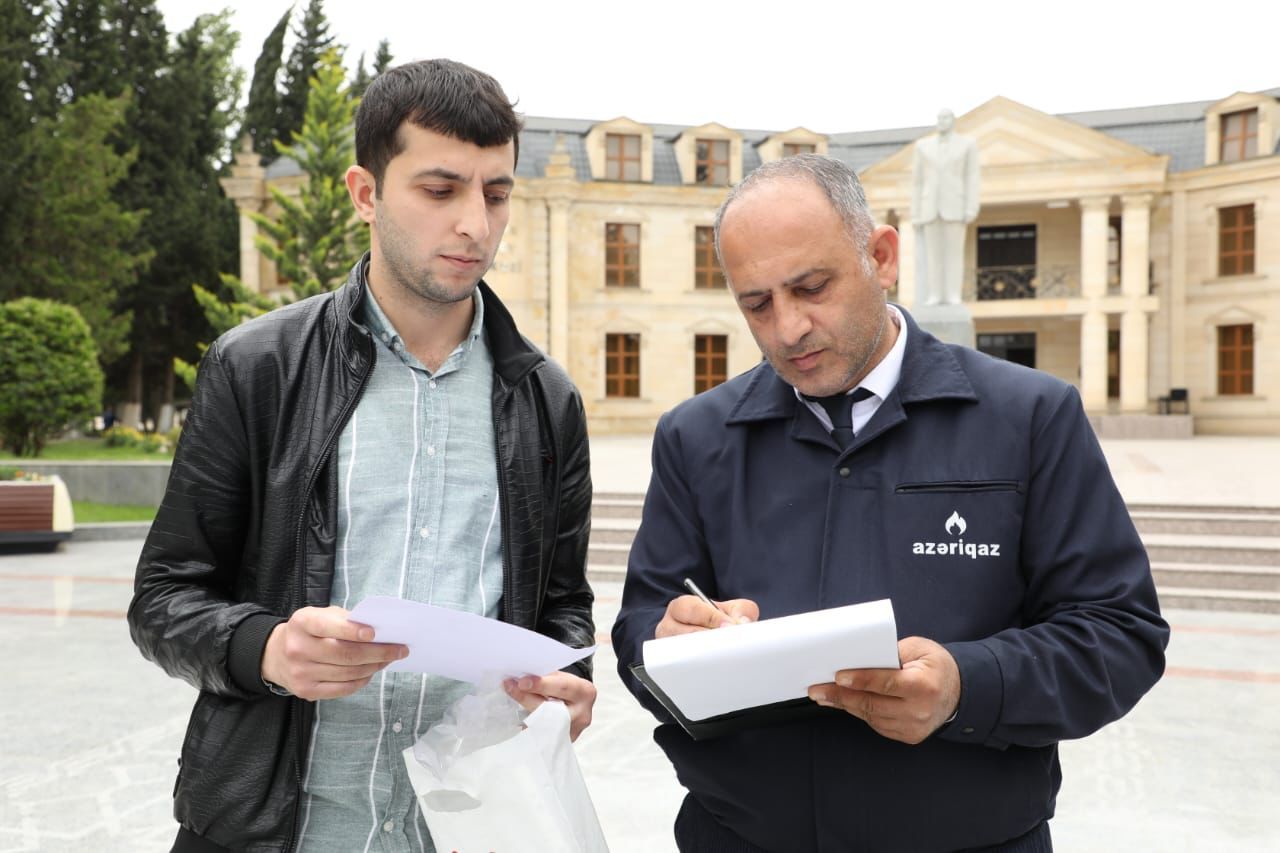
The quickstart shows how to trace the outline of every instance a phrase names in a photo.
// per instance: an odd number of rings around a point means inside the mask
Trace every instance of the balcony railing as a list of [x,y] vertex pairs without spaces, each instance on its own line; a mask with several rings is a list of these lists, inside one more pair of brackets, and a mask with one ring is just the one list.
[[1039,264],[1033,265],[979,267],[973,270],[972,290],[967,295],[979,301],[1009,299],[1067,298],[1080,295],[1079,271],[1076,266]]

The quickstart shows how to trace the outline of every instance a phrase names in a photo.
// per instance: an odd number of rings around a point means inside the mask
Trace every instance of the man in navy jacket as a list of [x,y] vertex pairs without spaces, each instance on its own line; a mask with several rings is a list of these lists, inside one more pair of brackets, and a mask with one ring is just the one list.
[[[653,472],[613,638],[623,679],[664,724],[654,734],[689,791],[674,829],[681,851],[1050,851],[1048,826],[1061,778],[1056,743],[1085,736],[1125,714],[1162,674],[1169,627],[1161,618],[1147,558],[1073,387],[1045,374],[937,341],[885,297],[897,276],[898,234],[872,222],[856,175],[837,161],[807,154],[761,166],[731,193],[717,216],[717,244],[729,287],[766,359],[756,368],[677,407],[660,420],[653,444]],[[647,639],[888,597],[893,600],[902,669],[844,670],[809,691],[821,714],[695,743],[629,674]],[[681,592],[690,577],[724,608],[721,612]]]

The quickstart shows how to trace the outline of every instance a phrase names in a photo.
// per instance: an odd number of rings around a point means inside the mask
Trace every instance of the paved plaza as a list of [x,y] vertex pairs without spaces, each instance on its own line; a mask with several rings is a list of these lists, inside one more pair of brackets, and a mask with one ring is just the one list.
[[[56,553],[0,555],[0,675],[4,688],[0,711],[0,853],[72,851],[166,851],[175,831],[170,809],[176,759],[194,691],[143,660],[130,642],[124,617],[140,541],[69,542]],[[1129,716],[1090,738],[1061,745],[1065,780],[1052,826],[1058,851],[1277,851],[1280,839],[1280,615],[1170,610],[1165,613],[1174,628],[1166,676]],[[663,853],[674,850],[669,827],[683,792],[651,738],[652,720],[620,685],[606,638],[618,606],[620,583],[598,582],[597,625],[603,645],[595,657],[600,696],[593,725],[578,742],[578,752],[607,837],[614,853]],[[1129,501],[1280,505],[1280,492],[1270,478],[1280,462],[1280,440],[1200,439],[1190,442],[1111,442],[1105,450]],[[642,490],[647,471],[647,440],[592,442],[598,491]]]

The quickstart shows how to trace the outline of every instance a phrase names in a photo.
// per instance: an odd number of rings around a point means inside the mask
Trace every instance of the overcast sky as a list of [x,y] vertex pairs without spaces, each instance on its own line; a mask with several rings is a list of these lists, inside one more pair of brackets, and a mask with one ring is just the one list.
[[[1280,88],[1280,2],[1253,0],[1213,6],[1109,0],[986,2],[716,2],[709,0],[635,0],[611,3],[456,0],[393,4],[364,0],[328,0],[324,8],[337,40],[347,45],[349,66],[365,51],[371,61],[379,40],[387,37],[397,62],[443,56],[466,62],[495,76],[525,115],[602,120],[624,115],[641,122],[696,125],[713,120],[740,129],[786,130],[799,125],[824,133],[933,124],[939,108],[950,107],[958,116],[999,94],[1051,113],[1218,99],[1240,90]],[[267,32],[289,6],[287,0],[233,0],[233,25],[242,33],[238,61],[250,73]],[[196,14],[218,8],[217,3],[158,0],[170,32],[186,28]]]

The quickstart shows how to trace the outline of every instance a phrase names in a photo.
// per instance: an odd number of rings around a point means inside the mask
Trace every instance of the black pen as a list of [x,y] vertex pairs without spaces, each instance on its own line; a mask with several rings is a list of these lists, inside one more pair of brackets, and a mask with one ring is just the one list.
[[709,606],[723,614],[727,619],[729,624],[733,624],[737,621],[709,598],[696,584],[692,579],[686,578],[683,582],[684,587]]

